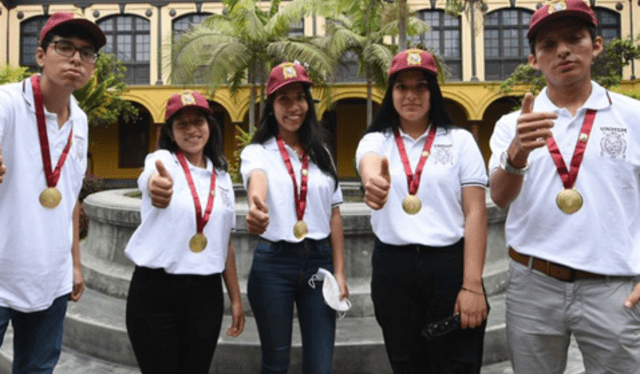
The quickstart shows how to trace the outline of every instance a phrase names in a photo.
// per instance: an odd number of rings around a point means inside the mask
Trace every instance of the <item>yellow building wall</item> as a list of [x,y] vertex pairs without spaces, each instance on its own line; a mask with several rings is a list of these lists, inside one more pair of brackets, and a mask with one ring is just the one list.
[[[489,157],[488,141],[498,116],[511,110],[512,106],[497,89],[498,82],[484,82],[484,36],[481,23],[476,22],[476,30],[471,29],[468,14],[464,13],[461,17],[463,77],[463,82],[447,83],[442,86],[443,96],[455,104],[456,116],[460,125],[474,129],[485,158]],[[168,85],[172,26],[172,21],[183,15],[196,12],[198,6],[194,3],[168,3],[159,8],[148,3],[127,3],[124,10],[125,14],[134,14],[149,20],[151,45],[149,86],[132,86],[124,98],[141,105],[149,111],[151,119],[149,126],[149,151],[155,150],[157,129],[164,121],[164,110],[169,96],[186,88],[207,92],[207,86],[180,87]],[[356,178],[354,156],[357,143],[366,125],[366,87],[362,84],[339,84],[332,88],[333,99],[338,103],[334,110],[337,124],[334,135],[337,152],[336,160],[340,178]],[[91,147],[93,172],[105,178],[136,178],[141,170],[118,168],[118,124],[106,128],[91,128]],[[223,127],[224,151],[227,158],[232,159],[235,146],[235,124],[241,124],[246,130],[249,105],[249,88],[242,88],[233,96],[226,87],[221,87],[208,99],[220,105],[214,105],[215,110],[224,113]],[[44,13],[41,5],[22,5],[10,10],[0,5],[0,64],[7,60],[11,65],[18,66],[20,51],[20,22]],[[622,37],[640,34],[640,8],[633,9],[633,30],[631,30],[631,10],[628,3],[611,0],[597,2],[596,6],[614,10],[620,14]],[[118,2],[104,4],[96,2],[84,10],[84,16],[95,22],[121,12]],[[624,81],[618,91],[640,95],[640,83],[636,81]],[[200,11],[218,14],[222,13],[222,4],[218,2],[202,2]],[[471,64],[471,37],[476,39],[476,76],[479,82],[470,82],[473,75]],[[511,7],[508,0],[487,0],[488,12]],[[431,9],[431,0],[407,0],[412,10]],[[50,5],[49,12],[64,11],[83,12],[80,8],[67,4]],[[539,0],[516,1],[516,7],[534,10]],[[313,17],[305,17],[305,34],[313,34]],[[324,19],[316,17],[316,34],[324,33]],[[382,100],[383,92],[374,89],[373,100],[379,104]],[[316,105],[319,118],[327,110],[324,102]],[[511,95],[518,96],[527,91],[524,87],[517,87]],[[444,9],[445,0],[437,0],[435,8]],[[624,78],[630,77],[632,68],[624,68]],[[159,71],[164,85],[156,86]],[[636,70],[640,70],[640,62],[635,61]],[[158,34],[162,35],[162,41],[158,43]],[[616,9],[617,4],[623,5],[621,10]],[[268,7],[268,2],[264,1],[262,5]],[[322,96],[316,92],[314,96]]]

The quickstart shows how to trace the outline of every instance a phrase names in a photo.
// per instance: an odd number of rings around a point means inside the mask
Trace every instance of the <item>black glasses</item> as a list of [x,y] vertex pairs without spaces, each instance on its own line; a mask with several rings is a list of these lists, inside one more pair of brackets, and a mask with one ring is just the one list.
[[455,314],[451,316],[439,321],[428,324],[421,332],[422,336],[423,336],[428,340],[442,336],[461,328],[460,327],[460,314]]
[[59,40],[57,41],[53,41],[55,51],[60,55],[66,57],[72,57],[78,50],[81,58],[84,62],[90,63],[94,63],[97,59],[99,55],[92,47],[79,48],[74,45],[70,42],[65,40]]

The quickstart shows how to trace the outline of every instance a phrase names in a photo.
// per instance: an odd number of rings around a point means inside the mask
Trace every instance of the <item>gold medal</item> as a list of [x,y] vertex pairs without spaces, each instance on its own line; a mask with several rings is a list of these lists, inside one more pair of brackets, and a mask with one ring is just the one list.
[[300,239],[304,237],[308,232],[308,227],[306,223],[302,220],[298,220],[300,221],[297,221],[293,228],[294,236],[298,239]]
[[573,189],[569,189],[565,188],[557,195],[556,202],[561,211],[567,214],[571,214],[576,212],[582,207],[583,203],[583,199],[581,195],[577,190]]
[[189,247],[191,251],[195,253],[199,253],[203,251],[206,247],[208,241],[204,234],[200,233],[196,233],[196,234],[192,236],[189,242]]
[[52,209],[58,206],[62,200],[62,196],[59,190],[55,187],[48,187],[40,194],[39,199],[42,206],[48,209]]
[[421,209],[422,204],[420,198],[419,198],[415,195],[409,195],[403,200],[402,205],[403,209],[407,214],[414,215],[418,213]]

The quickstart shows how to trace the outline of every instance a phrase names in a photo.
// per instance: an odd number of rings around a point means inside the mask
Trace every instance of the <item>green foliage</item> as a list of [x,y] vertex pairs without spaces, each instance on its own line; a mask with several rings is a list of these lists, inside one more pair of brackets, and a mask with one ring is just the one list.
[[78,101],[80,106],[87,115],[90,125],[95,126],[106,126],[117,122],[119,117],[122,117],[126,122],[138,115],[137,109],[128,101],[123,99],[122,96],[128,89],[127,85],[124,81],[124,73],[126,69],[121,62],[113,54],[101,54],[96,63],[96,68],[93,76],[84,87],[74,92],[74,96]]
[[237,183],[242,182],[240,172],[240,155],[245,146],[249,144],[253,138],[255,134],[255,128],[251,131],[247,132],[242,129],[239,125],[235,125],[235,146],[233,154],[233,159],[229,163],[229,175],[231,176],[232,182]]
[[26,78],[31,75],[29,72],[27,67],[14,67],[7,65],[0,67],[0,85],[8,83],[18,82]]
[[[640,44],[635,44],[628,38],[626,39],[615,39],[610,42],[605,44],[602,52],[594,61],[591,68],[591,78],[605,88],[611,88],[619,85],[622,78],[621,75],[622,68],[630,64],[632,60],[640,58]],[[520,64],[516,69],[499,87],[500,92],[506,94],[511,93],[515,85],[522,84],[529,87],[529,90],[536,96],[546,85],[546,79],[540,72],[533,69],[528,64]]]
[[[179,83],[195,83],[194,75],[205,69],[210,80],[210,87],[212,92],[221,84],[228,84],[232,93],[236,92],[240,85],[248,81],[251,87],[251,95],[255,98],[256,84],[260,86],[263,93],[269,69],[282,61],[292,61],[296,60],[308,63],[317,84],[323,82],[322,78],[332,71],[334,63],[329,54],[324,51],[314,38],[301,36],[289,37],[288,32],[291,24],[300,20],[303,15],[324,7],[323,0],[294,0],[281,9],[279,1],[272,1],[269,10],[264,11],[257,0],[222,0],[226,11],[221,15],[212,15],[177,40],[171,51],[171,81]],[[254,107],[250,105],[250,129],[254,124],[253,117]]]

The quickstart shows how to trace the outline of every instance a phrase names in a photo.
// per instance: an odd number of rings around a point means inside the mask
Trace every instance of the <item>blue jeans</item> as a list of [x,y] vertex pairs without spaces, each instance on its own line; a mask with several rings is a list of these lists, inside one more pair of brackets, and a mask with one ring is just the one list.
[[14,343],[13,374],[51,374],[58,361],[62,346],[63,326],[69,295],[65,295],[56,299],[48,309],[36,312],[24,313],[5,307],[0,307],[0,347],[10,320],[14,329]]
[[325,304],[322,293],[322,282],[316,281],[315,289],[308,284],[309,279],[321,267],[333,272],[331,246],[328,239],[318,241],[307,239],[300,243],[274,242],[260,239],[256,248],[252,267],[248,281],[248,296],[258,327],[261,343],[262,355],[261,374],[286,374],[289,366],[293,319],[293,307],[296,303],[303,344],[303,373],[308,374],[328,374],[332,372],[332,366],[336,324],[335,311]]

